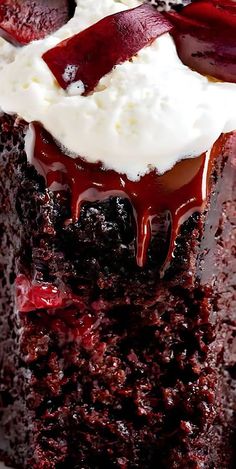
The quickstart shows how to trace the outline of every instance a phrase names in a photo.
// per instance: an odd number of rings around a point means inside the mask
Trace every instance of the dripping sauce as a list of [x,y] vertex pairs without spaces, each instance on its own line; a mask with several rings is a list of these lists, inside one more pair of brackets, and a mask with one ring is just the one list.
[[37,122],[30,125],[34,136],[34,148],[32,154],[31,161],[40,174],[44,176],[48,188],[55,191],[64,190],[69,187],[71,194],[71,221],[75,222],[79,220],[82,204],[89,202],[103,201],[113,196],[118,196],[129,200],[133,210],[133,214],[137,229],[136,234],[136,260],[139,267],[143,267],[146,261],[148,249],[152,234],[152,221],[159,214],[168,213],[171,221],[171,233],[168,252],[165,262],[165,269],[169,264],[174,252],[175,242],[182,224],[188,217],[196,211],[200,211],[204,209],[210,189],[211,173],[214,162],[223,149],[229,137],[227,133],[221,136],[211,150],[195,158],[191,158],[180,161],[169,171],[162,175],[158,175],[156,171],[152,171],[136,181],[130,181],[126,175],[118,173],[112,170],[105,170],[100,163],[89,163],[80,157],[74,158],[68,157],[58,146],[50,135]]

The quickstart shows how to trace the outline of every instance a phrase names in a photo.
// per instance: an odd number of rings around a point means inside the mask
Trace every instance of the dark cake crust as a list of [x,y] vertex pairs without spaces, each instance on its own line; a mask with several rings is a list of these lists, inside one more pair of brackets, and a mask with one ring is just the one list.
[[[1,425],[5,435],[4,454],[19,468],[50,469],[97,469],[108,468],[131,469],[135,468],[186,469],[228,469],[235,464],[233,452],[235,395],[235,338],[236,317],[234,281],[232,275],[236,270],[232,260],[235,248],[233,235],[235,206],[231,202],[235,193],[235,174],[232,160],[225,151],[218,159],[212,176],[213,190],[205,213],[193,215],[183,226],[178,238],[173,263],[162,280],[158,274],[167,246],[168,224],[164,216],[157,220],[159,235],[152,242],[146,267],[141,270],[135,263],[134,229],[129,202],[116,198],[84,206],[78,224],[64,224],[70,216],[70,193],[52,193],[46,189],[44,179],[27,163],[24,148],[24,134],[28,126],[4,114],[1,118],[1,175],[0,202],[1,258],[0,373],[0,401]],[[14,282],[19,273],[36,282],[47,282],[62,291],[70,291],[78,298],[78,302],[59,309],[48,308],[20,314],[16,307]]]

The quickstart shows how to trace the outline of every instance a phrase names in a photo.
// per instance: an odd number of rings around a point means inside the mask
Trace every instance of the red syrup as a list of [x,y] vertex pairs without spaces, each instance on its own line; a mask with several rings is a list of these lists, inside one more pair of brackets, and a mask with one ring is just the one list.
[[35,144],[32,162],[41,175],[43,175],[50,190],[59,191],[69,187],[71,194],[71,219],[67,223],[79,221],[81,207],[86,202],[104,201],[113,196],[119,196],[129,200],[133,210],[133,214],[137,229],[136,234],[136,259],[138,267],[144,267],[147,257],[147,253],[152,235],[152,223],[156,216],[165,213],[169,214],[171,222],[171,232],[168,253],[163,268],[163,272],[167,268],[174,254],[175,242],[183,222],[193,213],[204,209],[210,189],[211,173],[213,164],[218,155],[222,152],[229,138],[229,134],[221,136],[210,151],[198,157],[180,161],[169,171],[159,176],[155,170],[142,177],[137,181],[130,181],[126,175],[118,173],[112,170],[105,170],[100,163],[89,163],[80,157],[74,158],[68,157],[57,145],[53,139],[38,123],[32,124],[35,135]]

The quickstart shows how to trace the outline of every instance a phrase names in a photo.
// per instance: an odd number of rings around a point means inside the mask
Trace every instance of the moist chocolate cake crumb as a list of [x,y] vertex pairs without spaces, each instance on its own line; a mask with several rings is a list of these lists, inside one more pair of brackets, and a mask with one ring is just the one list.
[[[28,126],[14,117],[1,115],[1,155],[0,208],[1,255],[0,270],[1,307],[0,324],[0,401],[1,431],[5,436],[1,453],[14,467],[40,469],[113,469],[157,469],[227,469],[235,467],[234,441],[235,435],[235,346],[236,309],[235,298],[235,205],[232,201],[235,194],[235,162],[224,152],[217,161],[212,176],[212,193],[205,213],[192,215],[184,224],[178,238],[173,261],[164,278],[160,279],[159,270],[167,249],[169,225],[164,215],[157,219],[158,236],[153,239],[145,268],[141,269],[135,263],[135,230],[128,201],[113,197],[102,203],[85,204],[78,223],[65,222],[70,218],[70,192],[50,192],[45,186],[45,181],[27,161],[24,146],[24,136]],[[35,308],[21,313],[16,298],[16,284],[23,279],[59,292],[66,292],[66,296],[77,300],[65,302],[55,295],[53,306],[45,300],[45,308],[34,299]]]

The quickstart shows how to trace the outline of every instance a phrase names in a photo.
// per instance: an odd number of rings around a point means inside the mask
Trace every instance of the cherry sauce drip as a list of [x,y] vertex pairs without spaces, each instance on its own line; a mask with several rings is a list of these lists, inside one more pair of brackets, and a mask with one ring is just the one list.
[[57,145],[53,139],[39,124],[35,123],[31,127],[34,133],[35,143],[32,162],[40,174],[44,176],[48,188],[55,191],[64,190],[69,187],[71,194],[71,221],[75,222],[79,220],[82,204],[89,202],[103,201],[111,197],[118,196],[129,200],[133,210],[133,214],[137,229],[136,236],[136,258],[138,266],[144,267],[152,234],[152,222],[157,215],[168,213],[171,220],[171,232],[168,252],[165,262],[164,268],[168,267],[174,252],[175,242],[182,224],[193,212],[203,210],[209,193],[212,167],[215,160],[222,150],[229,136],[225,135],[221,136],[210,151],[198,157],[186,159],[179,162],[169,171],[162,175],[158,175],[156,170],[146,174],[137,181],[130,181],[126,175],[118,173],[112,170],[105,170],[100,163],[89,163],[80,157],[74,158],[68,157]]

